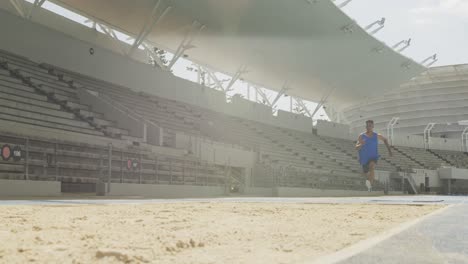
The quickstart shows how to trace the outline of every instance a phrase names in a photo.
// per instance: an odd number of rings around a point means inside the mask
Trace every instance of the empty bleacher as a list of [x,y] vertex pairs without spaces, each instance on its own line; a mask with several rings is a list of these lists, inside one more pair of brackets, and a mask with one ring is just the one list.
[[[2,92],[2,100],[0,120],[8,120],[32,125],[88,134],[99,136],[110,135],[118,136],[127,134],[127,131],[114,127],[114,122],[103,119],[101,114],[92,112],[87,105],[79,101],[76,93],[76,89],[59,80],[37,65],[30,61],[4,52],[0,52],[0,88]],[[80,111],[91,113],[92,117],[80,115]]]
[[[79,133],[118,140],[128,138],[128,131],[117,127],[116,123],[106,118],[105,113],[97,113],[77,97],[77,89],[86,89],[95,92],[143,119],[151,121],[164,129],[164,147],[175,147],[176,133],[181,132],[190,135],[206,137],[219,141],[238,145],[258,153],[258,163],[271,171],[268,179],[253,180],[261,187],[276,185],[291,187],[306,187],[310,188],[364,190],[364,182],[353,141],[328,137],[287,129],[226,115],[188,104],[148,94],[136,92],[127,87],[117,85],[46,64],[38,64],[20,56],[0,51],[0,121],[12,121],[29,125]],[[109,173],[109,160],[113,160],[109,175],[112,182],[224,185],[227,168],[201,162],[190,156],[155,155],[147,150],[114,149],[111,158],[104,148],[93,148],[89,146],[76,145],[72,142],[58,143],[39,137],[30,141],[28,148],[30,159],[27,166],[9,163],[0,163],[0,176],[6,178],[25,178],[25,167],[29,167],[27,175],[31,179],[50,179],[68,182],[95,182]],[[451,165],[448,154],[407,147],[394,147],[394,157],[389,157],[384,146],[380,145],[381,158],[377,169],[391,172],[422,168],[435,169],[441,166]],[[136,170],[126,170],[124,164],[128,159],[137,160],[140,167]],[[466,166],[462,156],[457,154],[459,166]],[[19,140],[11,136],[4,138],[5,143],[12,142]]]
[[110,149],[105,147],[61,141],[53,141],[39,137],[26,139],[12,135],[2,134],[0,138],[0,144],[20,147],[24,155],[21,161],[15,161],[11,159],[0,163],[0,175],[2,179],[31,180],[48,180],[79,183],[95,183],[100,180],[104,182],[128,183],[175,184],[182,184],[211,186],[224,185],[226,177],[225,169],[219,166],[201,162],[189,156],[165,155],[159,155],[140,149],[126,149],[114,148]]

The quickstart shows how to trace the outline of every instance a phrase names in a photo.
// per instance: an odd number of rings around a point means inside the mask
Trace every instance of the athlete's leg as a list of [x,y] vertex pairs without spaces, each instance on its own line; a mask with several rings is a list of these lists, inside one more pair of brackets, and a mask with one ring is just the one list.
[[365,184],[369,192],[371,188],[371,184],[369,180],[369,163],[368,163],[362,166],[363,168],[363,175],[365,179],[366,179]]
[[368,180],[370,181],[371,185],[374,185],[375,175],[375,161],[373,160],[372,159],[369,163],[369,171]]

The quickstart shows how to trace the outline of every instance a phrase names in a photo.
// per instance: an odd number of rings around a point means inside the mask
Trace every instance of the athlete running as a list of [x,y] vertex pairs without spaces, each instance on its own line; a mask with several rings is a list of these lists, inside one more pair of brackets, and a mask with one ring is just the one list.
[[378,149],[378,141],[379,139],[384,142],[388,150],[390,157],[392,156],[392,152],[387,139],[383,136],[373,131],[374,127],[374,123],[373,120],[366,120],[366,132],[361,133],[358,138],[355,148],[359,151],[359,161],[362,166],[363,170],[364,177],[366,178],[366,186],[369,192],[372,191],[372,186],[374,183],[375,172],[374,171],[376,165],[379,158]]

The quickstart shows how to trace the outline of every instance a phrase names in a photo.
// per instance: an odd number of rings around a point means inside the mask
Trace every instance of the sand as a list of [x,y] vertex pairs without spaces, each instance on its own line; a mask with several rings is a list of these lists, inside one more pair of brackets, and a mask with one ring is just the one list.
[[0,263],[294,263],[328,254],[397,226],[402,223],[425,215],[441,207],[436,205],[415,206],[393,205],[372,205],[251,203],[191,203],[124,205],[66,205],[0,206]]

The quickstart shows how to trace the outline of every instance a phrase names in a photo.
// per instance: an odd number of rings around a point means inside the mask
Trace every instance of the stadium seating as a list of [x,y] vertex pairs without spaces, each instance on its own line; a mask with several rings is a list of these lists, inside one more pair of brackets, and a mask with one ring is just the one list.
[[[77,89],[85,88],[107,98],[144,119],[152,121],[164,129],[163,143],[167,147],[175,147],[176,133],[181,132],[190,135],[206,137],[219,141],[238,145],[258,153],[258,163],[271,173],[263,178],[253,178],[253,184],[262,187],[277,186],[361,190],[365,188],[353,141],[323,136],[287,129],[226,115],[188,104],[148,94],[136,92],[127,87],[123,87],[48,64],[38,64],[16,55],[0,51],[0,111],[0,120],[14,121],[32,125],[110,138],[121,139],[128,137],[128,131],[117,127],[115,122],[106,119],[105,114],[95,112],[77,97]],[[124,149],[114,150],[112,158],[111,180],[117,182],[155,183],[220,185],[225,184],[226,168],[200,162],[189,156],[154,156],[149,151],[137,153]],[[51,143],[44,139],[30,142],[30,176],[38,179],[51,178],[65,181],[96,182],[105,172],[109,158],[105,149],[92,149],[80,145],[66,148],[73,143]],[[432,152],[421,149],[406,147],[394,147],[395,156],[389,157],[383,145],[379,145],[382,158],[378,164],[378,169],[391,172],[422,168],[431,169],[451,165],[445,152]],[[1,164],[1,178],[24,178],[24,165]],[[141,165],[137,172],[123,170],[122,165],[129,157]],[[230,178],[242,182],[239,170],[231,169],[230,174],[237,174]],[[462,154],[459,158],[458,166],[467,166]],[[44,147],[35,146],[40,140],[44,141]]]

